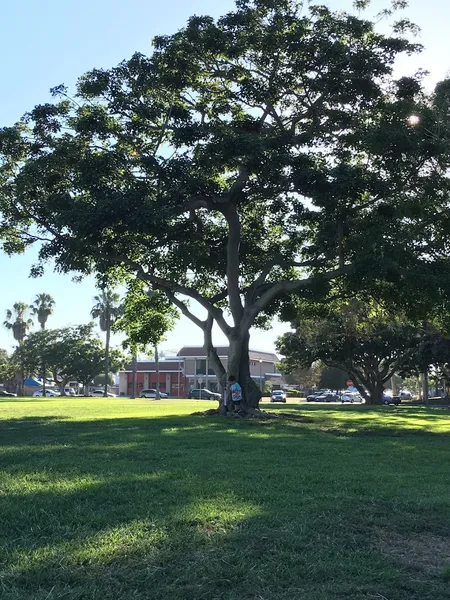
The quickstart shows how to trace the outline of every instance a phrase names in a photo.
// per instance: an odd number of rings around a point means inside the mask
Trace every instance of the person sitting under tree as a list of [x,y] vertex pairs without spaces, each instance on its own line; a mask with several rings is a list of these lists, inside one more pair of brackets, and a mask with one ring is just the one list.
[[230,375],[228,380],[230,384],[231,397],[233,404],[235,412],[240,412],[241,410],[242,392],[242,388],[233,375]]

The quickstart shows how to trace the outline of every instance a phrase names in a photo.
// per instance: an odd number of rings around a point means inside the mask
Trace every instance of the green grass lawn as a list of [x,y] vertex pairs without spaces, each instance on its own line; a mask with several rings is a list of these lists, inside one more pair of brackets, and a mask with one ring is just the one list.
[[409,600],[450,598],[450,410],[398,407],[275,405],[271,409],[303,416],[305,421],[246,421],[189,416],[193,412],[213,405],[204,401],[163,401],[91,398],[0,400],[0,597],[4,600],[123,600],[132,599],[169,600],[333,600],[338,599]]

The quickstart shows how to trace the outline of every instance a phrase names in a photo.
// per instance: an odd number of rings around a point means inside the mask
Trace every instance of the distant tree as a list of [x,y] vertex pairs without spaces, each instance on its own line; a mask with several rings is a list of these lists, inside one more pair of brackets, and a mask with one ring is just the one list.
[[[105,348],[101,340],[94,338],[90,338],[79,342],[68,366],[72,377],[83,384],[86,395],[88,392],[88,387],[105,368],[106,358]],[[109,353],[109,366],[112,371],[116,372],[124,366],[125,360],[125,356],[118,349],[110,348]],[[104,374],[102,379],[105,380]]]
[[[4,327],[12,332],[15,339],[20,347],[24,342],[30,328],[33,324],[33,320],[28,317],[29,306],[23,302],[18,302],[13,305],[13,309],[12,311],[8,309],[6,312],[6,319],[4,322]],[[23,395],[24,383],[24,369],[22,364],[20,367],[20,372],[17,376],[18,382],[18,391],[19,395]]]
[[402,388],[404,388],[410,391],[417,396],[419,396],[420,392],[420,380],[418,376],[410,375],[412,376],[407,376],[402,378]]
[[409,362],[403,369],[404,373],[418,375],[426,371],[431,371],[434,379],[437,380],[444,378],[450,381],[450,337],[448,333],[440,331],[434,324],[428,323],[423,328],[420,342],[416,348],[415,352],[411,357]]
[[17,374],[20,369],[20,367],[14,359],[14,357],[8,355],[7,351],[3,349],[0,349],[0,382],[9,386],[9,385],[14,386],[15,390],[17,387]]
[[[100,387],[104,387],[106,378],[104,374],[100,374],[93,379],[94,385]],[[107,382],[108,386],[112,386],[114,383],[114,376],[110,375]]]
[[110,367],[109,364],[110,342],[111,330],[113,324],[121,315],[123,310],[120,295],[106,287],[101,293],[94,298],[96,304],[91,311],[91,315],[94,319],[98,319],[101,330],[106,333],[105,356],[105,374],[104,395],[107,396],[108,390],[108,383]]
[[125,347],[131,351],[133,358],[133,396],[135,391],[136,363],[136,357],[139,350],[149,352],[150,346],[154,352],[156,367],[156,397],[159,398],[159,360],[158,345],[164,338],[167,332],[173,328],[179,316],[178,312],[173,306],[165,294],[149,290],[141,281],[137,280],[130,283],[128,291],[123,304],[123,312],[121,317],[114,326],[114,330],[124,332],[127,336]]
[[20,346],[23,342],[30,328],[33,324],[33,320],[28,318],[29,305],[23,302],[18,302],[13,305],[13,309],[12,311],[8,309],[6,312],[6,319],[4,322],[4,327],[12,332],[14,338]]
[[[22,345],[16,352],[18,357],[25,366],[30,375],[38,372],[43,358],[61,390],[61,394],[65,395],[65,389],[70,380],[76,380],[86,386],[105,370],[106,356],[104,343],[93,335],[93,324],[50,330],[43,330],[30,334]],[[124,355],[119,351],[114,349],[110,351],[111,367],[115,370],[119,370],[124,365]]]
[[323,314],[304,318],[306,307],[302,310],[298,320],[293,323],[295,331],[285,334],[278,340],[277,349],[284,356],[287,370],[301,366],[306,367],[319,360],[329,367],[337,368],[346,373],[366,400],[372,404],[381,403],[384,385],[396,372],[401,370],[413,360],[420,340],[420,333],[418,329],[398,316],[387,313],[375,304],[358,301],[352,301],[346,304],[339,303],[322,309]]
[[41,329],[45,329],[48,318],[53,314],[55,302],[51,295],[45,293],[37,294],[35,299],[31,305],[30,309],[33,315],[36,316],[41,328]]
[[279,363],[278,367],[283,374],[287,383],[290,385],[299,385],[303,389],[308,389],[313,388],[319,385],[321,376],[324,366],[320,361],[314,363],[309,367],[305,368],[299,367],[292,369],[289,373],[285,370],[283,362]]
[[[41,293],[36,295],[35,299],[30,307],[32,314],[37,317],[39,323],[42,330],[44,330],[48,319],[53,313],[53,309],[55,302],[51,295],[45,293]],[[43,360],[42,365],[43,394],[45,397],[46,383],[46,366]]]

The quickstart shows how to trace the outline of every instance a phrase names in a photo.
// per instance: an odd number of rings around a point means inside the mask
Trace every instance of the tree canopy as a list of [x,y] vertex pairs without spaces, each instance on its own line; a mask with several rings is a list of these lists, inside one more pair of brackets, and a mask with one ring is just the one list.
[[[373,289],[379,294],[413,287],[433,274],[436,293],[447,283],[441,273],[448,272],[450,214],[448,207],[450,145],[439,135],[429,135],[448,126],[449,85],[440,84],[435,94],[425,94],[420,75],[395,80],[392,69],[398,56],[420,49],[404,36],[409,23],[401,19],[390,36],[381,34],[370,20],[312,3],[307,7],[293,0],[237,0],[235,10],[215,21],[209,16],[193,16],[177,34],[155,37],[153,55],[136,54],[113,69],[94,69],[79,79],[75,98],[62,85],[54,89],[55,102],[34,107],[19,124],[0,131],[0,232],[6,252],[18,252],[37,240],[41,245],[40,260],[32,272],[39,275],[46,260],[53,259],[58,270],[130,275],[159,290],[203,331],[205,346],[219,379],[226,380],[211,339],[212,324],[216,322],[230,341],[229,369],[243,384],[246,403],[258,403],[258,391],[251,387],[248,359],[249,328],[265,324],[287,294],[324,298],[335,285]],[[192,311],[185,298],[200,304],[208,316],[201,320]]]
[[168,299],[166,295],[160,292],[153,292],[145,287],[142,282],[138,280],[130,284],[128,292],[124,299],[122,315],[114,325],[114,330],[124,332],[127,337],[125,345],[130,348],[133,352],[140,348],[144,350],[149,346],[156,347],[164,338],[165,334],[173,328],[179,314]]
[[41,329],[45,329],[48,318],[53,314],[55,301],[50,294],[46,293],[41,293],[36,295],[35,299],[31,305],[30,304],[30,309],[33,315],[36,316],[40,325]]
[[[70,380],[75,380],[86,386],[105,371],[105,347],[101,340],[93,335],[93,324],[65,328],[43,330],[31,333],[15,354],[29,376],[40,375],[42,364],[51,372],[55,381],[59,386],[64,396],[64,389]],[[124,365],[124,357],[120,351],[112,349],[109,358],[112,372],[116,372]]]
[[14,339],[18,342],[19,345],[22,344],[30,328],[33,324],[33,320],[28,317],[29,306],[23,302],[16,302],[13,306],[13,310],[8,309],[6,312],[6,319],[3,324],[6,329],[12,331]]
[[329,307],[320,315],[305,316],[307,309],[300,310],[298,317],[292,324],[296,331],[285,333],[278,341],[277,350],[285,356],[284,367],[288,372],[299,367],[307,367],[319,360],[330,367],[334,367],[346,372],[365,399],[374,404],[381,403],[384,384],[396,373],[417,362],[417,351],[423,338],[419,329],[400,316],[389,313],[378,306],[356,301],[352,301],[346,304],[340,303]]

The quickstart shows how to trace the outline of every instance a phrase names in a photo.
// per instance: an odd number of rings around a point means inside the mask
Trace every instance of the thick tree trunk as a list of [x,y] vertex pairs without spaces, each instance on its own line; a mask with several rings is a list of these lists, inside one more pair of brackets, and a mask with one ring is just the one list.
[[383,381],[378,380],[373,384],[368,386],[370,396],[369,397],[368,404],[374,405],[378,405],[383,403],[383,392],[384,386]]
[[243,409],[257,409],[262,395],[258,386],[251,377],[250,372],[249,349],[249,333],[247,332],[242,337],[232,338],[230,342],[228,360],[228,377],[231,375],[235,376],[242,388],[243,396]]
[[61,383],[60,392],[61,396],[66,396],[65,389],[67,386],[69,379],[68,377],[67,379],[63,379]]

